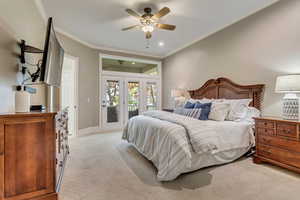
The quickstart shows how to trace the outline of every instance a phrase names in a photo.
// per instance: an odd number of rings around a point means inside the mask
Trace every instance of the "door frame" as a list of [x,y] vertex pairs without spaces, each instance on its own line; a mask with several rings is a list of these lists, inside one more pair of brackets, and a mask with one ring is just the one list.
[[[75,131],[73,135],[70,137],[76,137],[78,136],[79,128],[79,89],[78,85],[79,79],[79,57],[71,56],[73,55],[67,54],[65,52],[64,57],[74,60],[75,64],[74,67],[75,67],[74,71],[75,75],[75,89],[74,100],[76,108],[75,110],[74,117],[75,127]],[[60,101],[61,103],[62,101],[62,91],[60,88]],[[60,102],[61,110],[63,109]]]
[[[143,82],[150,79],[151,80],[157,80],[158,84],[159,95],[158,108],[161,109],[162,101],[162,61],[147,59],[143,59],[131,57],[123,56],[110,55],[110,54],[99,53],[99,105],[99,126],[101,130],[105,130],[107,129],[103,126],[102,119],[102,106],[101,108],[102,100],[102,89],[103,91],[102,84],[102,77],[104,76],[108,76],[123,77],[126,79],[142,79]],[[150,75],[134,73],[124,72],[104,71],[103,72],[102,65],[102,59],[104,58],[117,59],[128,61],[140,62],[152,64],[156,64],[158,67],[158,75]],[[140,98],[140,102],[142,100],[141,96]]]

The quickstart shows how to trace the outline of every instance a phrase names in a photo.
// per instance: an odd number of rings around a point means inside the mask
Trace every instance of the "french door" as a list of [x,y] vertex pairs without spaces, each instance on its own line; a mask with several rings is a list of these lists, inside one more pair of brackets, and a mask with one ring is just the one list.
[[155,80],[139,78],[128,78],[112,76],[102,76],[102,91],[101,109],[102,115],[102,127],[106,129],[115,129],[122,128],[129,119],[144,112],[143,111],[160,109],[160,103],[159,82]]

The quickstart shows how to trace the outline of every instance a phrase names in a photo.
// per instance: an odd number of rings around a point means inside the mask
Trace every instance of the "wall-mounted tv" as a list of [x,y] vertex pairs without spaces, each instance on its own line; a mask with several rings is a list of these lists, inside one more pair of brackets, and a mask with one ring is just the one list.
[[48,21],[46,34],[44,48],[43,57],[41,67],[40,77],[40,81],[53,86],[59,87],[61,83],[62,70],[64,55],[64,50],[61,46],[56,36],[53,25],[53,21],[52,18],[49,18]]

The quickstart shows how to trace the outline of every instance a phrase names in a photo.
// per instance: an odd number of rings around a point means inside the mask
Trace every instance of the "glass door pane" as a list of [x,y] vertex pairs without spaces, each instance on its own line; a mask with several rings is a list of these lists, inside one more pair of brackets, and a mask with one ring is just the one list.
[[119,81],[113,80],[107,80],[106,85],[106,97],[107,115],[107,122],[109,123],[113,122],[117,122],[119,121],[120,111],[120,86]]
[[127,105],[128,115],[128,119],[139,114],[139,108],[140,100],[139,102],[140,92],[140,83],[136,81],[128,81],[127,84],[127,90],[128,94],[127,99],[128,100]]
[[103,123],[104,127],[114,126],[115,127],[122,126],[122,108],[121,104],[122,100],[122,82],[120,79],[111,77],[107,77],[103,79],[103,90],[102,109]]
[[158,92],[157,85],[156,83],[147,82],[146,85],[146,108],[147,112],[149,110],[156,110],[158,109],[157,102],[157,96]]

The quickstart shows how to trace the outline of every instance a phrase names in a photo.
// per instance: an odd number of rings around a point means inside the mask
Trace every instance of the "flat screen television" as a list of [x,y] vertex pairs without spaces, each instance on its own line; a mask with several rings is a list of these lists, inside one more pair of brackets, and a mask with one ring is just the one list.
[[49,85],[59,87],[61,83],[62,69],[64,57],[64,50],[60,44],[56,36],[53,25],[53,21],[52,18],[49,18],[48,21],[46,34],[44,48],[43,57],[41,66],[40,81],[45,83]]

